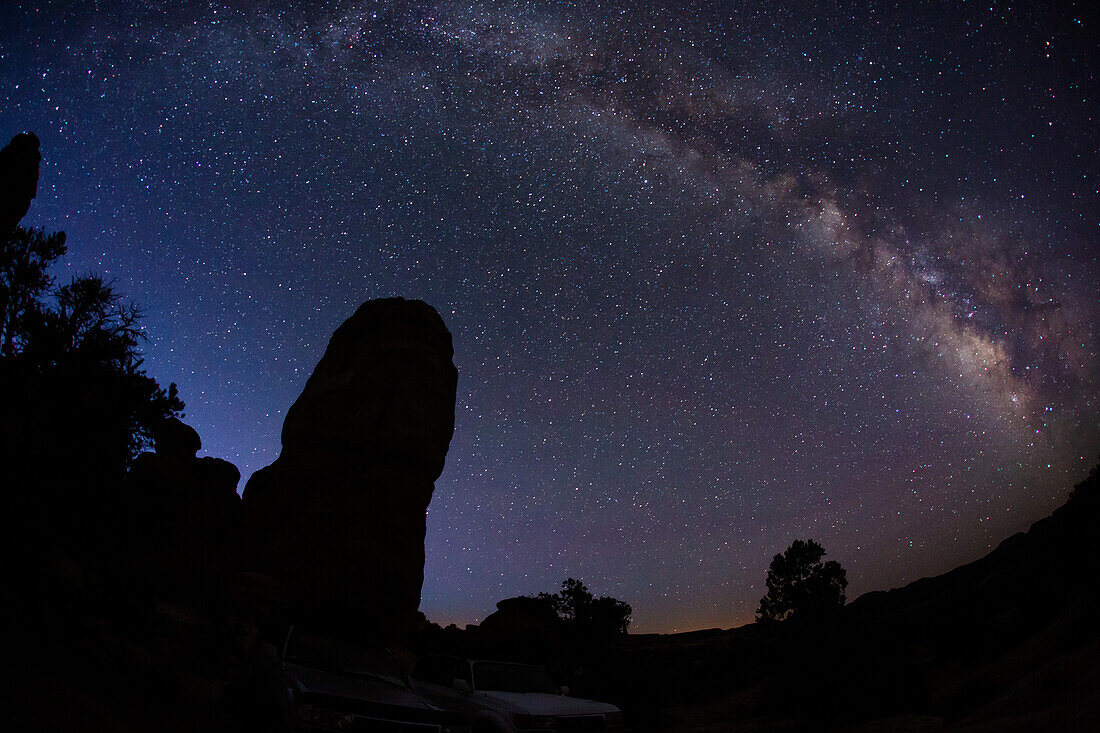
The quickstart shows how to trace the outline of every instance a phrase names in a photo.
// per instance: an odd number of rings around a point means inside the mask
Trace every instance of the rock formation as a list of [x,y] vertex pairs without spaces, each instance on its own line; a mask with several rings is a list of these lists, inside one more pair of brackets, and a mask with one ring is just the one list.
[[560,633],[561,622],[551,603],[544,598],[520,596],[499,601],[496,605],[497,610],[486,617],[480,625],[480,631],[505,636],[509,635],[530,637],[536,635],[552,635]]
[[335,332],[324,355],[284,421],[281,453],[276,462],[252,475],[244,494],[245,515],[260,567],[285,585],[295,613],[330,622],[350,621],[382,637],[400,637],[415,619],[423,578],[426,511],[453,435],[457,378],[451,336],[437,312],[424,302],[393,298],[367,302]]
[[239,497],[235,491],[241,474],[231,462],[211,457],[195,457],[202,444],[196,431],[176,418],[168,418],[155,433],[156,452],[138,455],[126,478],[124,492],[125,511],[119,531],[120,538],[137,549],[133,571],[142,577],[139,581],[160,592],[209,595],[220,591],[220,586],[229,574],[236,571],[241,526]]
[[540,664],[560,656],[565,644],[564,627],[548,598],[521,597],[503,599],[496,604],[497,610],[484,619],[473,635],[477,655],[492,658],[511,659]]
[[15,229],[19,222],[28,212],[31,200],[36,196],[39,177],[39,164],[42,158],[39,149],[39,139],[32,133],[18,133],[0,152],[0,236],[6,237]]
[[153,437],[157,455],[166,456],[186,460],[194,458],[201,447],[201,440],[196,430],[177,418],[173,417],[166,420],[156,429]]

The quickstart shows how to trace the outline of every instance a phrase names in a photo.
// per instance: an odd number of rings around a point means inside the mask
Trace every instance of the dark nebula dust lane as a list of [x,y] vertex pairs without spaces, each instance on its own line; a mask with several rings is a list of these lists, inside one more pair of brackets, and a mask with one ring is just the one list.
[[455,436],[430,509],[422,610],[436,622],[476,622],[504,597],[555,590],[566,576],[632,604],[638,632],[729,626],[752,620],[770,557],[796,538],[815,538],[848,569],[850,595],[896,585],[967,562],[1057,506],[1094,461],[1098,447],[1098,341],[1097,32],[1083,4],[824,7],[811,11],[748,2],[732,9],[628,4],[402,4],[352,1],[326,4],[226,3],[13,3],[0,30],[1,134],[35,130],[44,154],[39,194],[25,223],[68,232],[70,270],[102,272],[146,308],[147,366],[158,380],[177,383],[208,454],[233,460],[247,476],[276,458],[281,421],[337,326],[365,299],[398,294],[434,304],[454,334],[459,391]]

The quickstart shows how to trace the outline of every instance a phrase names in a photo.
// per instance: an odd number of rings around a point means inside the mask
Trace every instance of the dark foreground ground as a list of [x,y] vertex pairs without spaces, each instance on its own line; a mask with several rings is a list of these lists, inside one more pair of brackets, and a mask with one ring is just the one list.
[[[813,730],[1100,731],[1100,579],[1100,496],[1094,475],[1068,504],[976,562],[899,589],[862,595],[833,618],[673,635],[634,635],[605,645],[537,644],[577,694],[619,703],[634,730],[733,731]],[[17,730],[188,731],[248,731],[251,717],[240,703],[237,684],[259,625],[278,603],[278,592],[264,575],[240,572],[225,579],[217,592],[200,599],[126,590],[61,555],[43,563],[12,603],[16,613],[10,662],[16,679],[9,709]],[[478,632],[422,635],[401,659],[410,662],[418,649],[468,647]]]

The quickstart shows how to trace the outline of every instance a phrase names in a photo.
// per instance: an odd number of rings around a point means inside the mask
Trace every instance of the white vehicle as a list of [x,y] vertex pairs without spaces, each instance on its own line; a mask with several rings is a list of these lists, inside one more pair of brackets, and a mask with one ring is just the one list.
[[566,696],[569,689],[557,687],[543,668],[531,665],[436,655],[426,655],[416,664],[411,675],[413,687],[420,694],[441,707],[464,714],[468,718],[472,733],[512,733],[522,731],[553,731],[574,732],[623,730],[622,712],[614,705]]
[[276,625],[262,632],[244,682],[253,706],[251,713],[258,729],[326,733],[331,730],[382,731],[389,733],[470,733],[462,714],[433,705],[413,691],[397,663],[384,647],[361,640],[328,636],[293,626]]

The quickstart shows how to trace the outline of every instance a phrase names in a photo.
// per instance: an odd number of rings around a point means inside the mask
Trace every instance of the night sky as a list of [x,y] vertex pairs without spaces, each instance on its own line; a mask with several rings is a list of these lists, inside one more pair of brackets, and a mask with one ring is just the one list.
[[633,605],[637,632],[738,625],[752,620],[770,558],[797,538],[816,538],[849,571],[849,596],[896,586],[976,558],[1058,506],[1100,450],[1098,344],[1100,213],[1098,31],[1084,4],[1008,3],[817,4],[817,11],[772,2],[663,7],[605,3],[445,4],[241,2],[6,2],[0,22],[0,138],[35,130],[44,155],[39,194],[23,224],[68,232],[69,253],[59,276],[100,272],[146,309],[146,367],[161,383],[177,382],[206,454],[233,460],[246,476],[277,458],[281,424],[337,326],[368,298],[398,295],[434,304],[453,334],[459,381],[455,436],[429,511],[422,611],[437,622],[477,622],[503,597],[556,590],[567,576]]

